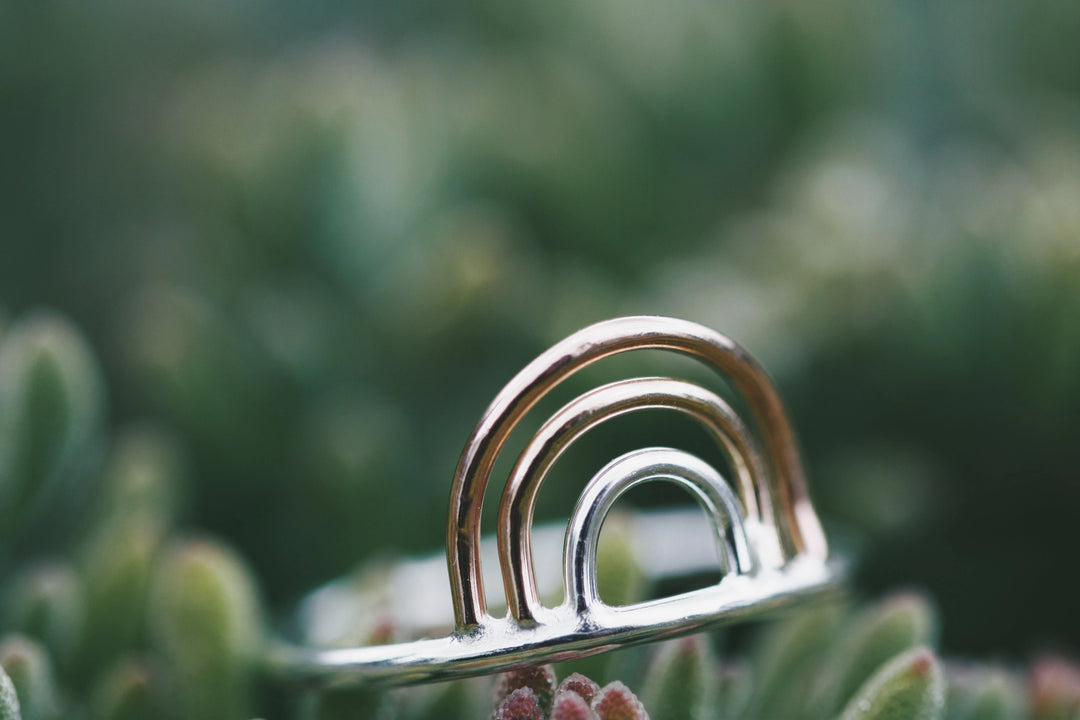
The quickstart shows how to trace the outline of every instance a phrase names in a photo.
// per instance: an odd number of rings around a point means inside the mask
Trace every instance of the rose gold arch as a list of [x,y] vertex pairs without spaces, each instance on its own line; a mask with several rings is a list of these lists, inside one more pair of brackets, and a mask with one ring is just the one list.
[[770,482],[774,519],[786,558],[805,553],[825,561],[827,554],[826,541],[807,494],[803,467],[783,405],[764,369],[751,356],[726,336],[694,323],[664,317],[642,316],[614,319],[587,327],[550,348],[519,372],[491,403],[467,442],[456,469],[451,492],[447,541],[447,558],[457,630],[469,631],[488,616],[481,577],[480,524],[483,497],[496,457],[523,416],[556,385],[583,368],[606,357],[638,349],[665,349],[696,357],[714,368],[745,399],[763,444],[764,455],[771,460]]

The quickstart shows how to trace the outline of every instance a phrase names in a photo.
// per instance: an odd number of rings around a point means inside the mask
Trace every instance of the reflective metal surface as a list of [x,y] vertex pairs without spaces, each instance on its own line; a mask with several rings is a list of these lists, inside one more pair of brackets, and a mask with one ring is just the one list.
[[[827,544],[806,492],[803,469],[787,415],[767,374],[745,351],[723,335],[689,322],[661,317],[628,317],[596,324],[568,337],[532,361],[495,397],[468,441],[455,472],[451,492],[446,557],[455,631],[446,637],[383,646],[331,649],[277,645],[268,651],[267,666],[278,674],[298,681],[329,686],[364,684],[406,684],[488,673],[508,667],[573,658],[626,645],[675,636],[742,619],[830,589],[840,578],[837,566],[827,562]],[[679,595],[623,607],[607,606],[599,596],[596,581],[596,548],[603,521],[613,504],[631,487],[653,480],[672,482],[688,490],[701,507],[696,516],[708,521],[715,546],[709,549],[724,576],[717,584]],[[585,486],[566,530],[562,566],[563,602],[555,608],[542,606],[533,536],[553,537],[532,527],[533,511],[542,481],[562,453],[588,430],[616,416],[643,409],[669,409],[688,415],[702,425],[716,441],[735,477],[733,486],[703,460],[676,449],[649,448],[629,453],[609,463]],[[715,369],[741,397],[749,411],[752,429],[717,395],[694,384],[666,378],[639,378],[605,385],[575,399],[553,415],[533,437],[514,465],[500,503],[497,542],[508,615],[500,619],[488,613],[480,526],[481,504],[496,458],[519,421],[548,392],[577,371],[608,356],[639,349],[666,349],[694,357]],[[415,609],[402,617],[402,627],[419,631],[430,628],[428,605],[440,601],[431,583],[431,560],[403,564],[391,600]],[[701,549],[692,530],[694,523],[668,513],[653,545],[673,547],[669,560],[680,554],[700,565]],[[331,586],[313,596],[306,607],[336,615],[350,603]],[[678,573],[646,562],[641,563],[653,578]],[[636,524],[646,528],[651,514],[637,513]]]

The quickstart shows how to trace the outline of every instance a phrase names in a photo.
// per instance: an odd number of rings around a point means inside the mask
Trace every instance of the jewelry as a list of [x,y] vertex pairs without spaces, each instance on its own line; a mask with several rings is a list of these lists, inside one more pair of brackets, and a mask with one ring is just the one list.
[[[327,648],[275,645],[266,656],[269,669],[287,679],[320,686],[400,685],[487,674],[508,668],[574,658],[625,646],[660,640],[746,619],[833,589],[842,579],[841,565],[828,559],[826,540],[807,493],[804,472],[792,429],[778,394],[763,368],[743,349],[723,335],[688,321],[639,315],[592,324],[551,347],[520,371],[491,403],[468,440],[453,477],[445,558],[452,618],[440,603],[448,589],[437,580],[444,568],[437,558],[408,561],[389,571],[380,596],[391,598],[390,608],[397,628],[418,634],[453,623],[451,635],[402,643],[350,648]],[[557,559],[559,525],[533,528],[533,510],[540,487],[554,462],[586,431],[612,418],[641,409],[672,409],[696,419],[715,439],[735,479],[730,486],[712,466],[684,451],[657,447],[633,451],[613,460],[588,482],[566,526],[561,568],[565,600],[555,608],[543,606],[537,578],[551,585],[551,559]],[[722,398],[698,385],[670,378],[636,378],[607,384],[579,396],[555,413],[535,434],[515,463],[499,506],[496,540],[480,542],[481,503],[497,456],[518,423],[550,390],[579,370],[606,357],[638,349],[663,349],[691,356],[714,368],[744,400],[757,436]],[[651,480],[666,480],[687,489],[702,509],[631,512],[626,526],[639,566],[651,580],[719,567],[724,576],[716,584],[674,596],[614,608],[602,602],[597,587],[596,553],[601,526],[614,503],[630,488]],[[314,640],[333,634],[342,621],[361,619],[372,598],[332,583],[311,595],[301,610]],[[483,571],[497,554],[508,614],[497,618],[487,611]],[[706,523],[717,541],[714,549],[696,541]]]

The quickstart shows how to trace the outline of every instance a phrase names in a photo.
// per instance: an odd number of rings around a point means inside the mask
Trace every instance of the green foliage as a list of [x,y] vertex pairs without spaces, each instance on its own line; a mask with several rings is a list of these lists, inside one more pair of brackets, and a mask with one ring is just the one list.
[[[495,688],[495,702],[497,706],[519,689],[528,688],[531,697],[537,702],[539,710],[546,715],[550,710],[557,683],[554,670],[550,665],[541,665],[507,672],[500,675]],[[524,700],[520,702],[530,702]]]
[[[3,632],[24,635],[52,675],[65,717],[173,719],[259,711],[274,720],[300,716],[467,720],[491,717],[493,688],[481,681],[402,691],[312,695],[293,704],[252,684],[243,646],[262,634],[235,617],[254,603],[239,576],[259,577],[270,616],[292,629],[290,610],[304,592],[386,551],[426,552],[444,540],[446,485],[464,439],[497,386],[552,341],[590,321],[633,311],[679,315],[713,326],[747,346],[778,379],[805,446],[816,505],[860,555],[854,587],[873,598],[902,581],[925,585],[946,617],[945,655],[1025,654],[1035,641],[1080,648],[1073,578],[1080,415],[1080,4],[1057,0],[656,2],[631,0],[434,3],[315,3],[0,3],[0,460],[0,620]],[[747,648],[740,632],[698,655],[641,648],[565,664],[605,684],[608,701],[636,713],[625,686],[638,690],[656,715],[710,713],[722,719],[835,718],[903,652],[936,642],[937,622],[924,600],[909,596],[855,612],[831,605],[771,622]],[[1077,718],[1080,681],[1071,660],[1043,659],[1034,668],[945,665],[949,720]],[[714,446],[664,418],[645,427],[630,418],[613,433],[599,431],[565,457],[539,500],[537,519],[560,518],[590,473],[638,439],[716,455]],[[614,517],[600,540],[601,596],[616,605],[647,595]],[[206,553],[198,570],[176,556],[187,531],[210,532],[236,550]],[[551,714],[581,715],[601,689],[582,681],[551,696]],[[382,617],[361,619],[346,642],[375,641]],[[611,370],[654,373],[662,360],[635,357]],[[877,693],[917,687],[917,674],[900,670]],[[3,674],[0,718],[16,714],[13,688]],[[32,715],[37,686],[13,671]],[[598,367],[562,389],[579,391],[608,369]],[[166,580],[173,571],[192,575],[190,588]]]
[[376,690],[360,689],[356,690],[344,690],[328,693],[312,693],[302,700],[298,714],[301,720],[348,720],[354,718],[370,718],[374,720],[392,720],[397,714],[398,707],[395,696]]
[[[262,604],[248,564],[220,541],[176,536],[183,521],[185,464],[180,447],[167,432],[140,425],[117,435],[84,514],[83,530],[68,540],[75,563],[29,557],[3,590],[0,612],[8,637],[0,643],[2,717],[44,720],[70,716],[95,720],[250,717],[263,701],[255,683],[258,655],[266,640]],[[598,683],[582,674],[568,674],[560,684],[551,666],[518,669],[491,681],[478,680],[388,692],[367,689],[298,695],[287,717],[327,720],[362,717],[376,720],[473,720],[487,715],[498,720],[642,720],[650,715],[667,720],[753,720],[780,717],[802,720],[994,720],[1071,720],[1080,705],[1080,669],[1065,660],[1050,657],[1033,666],[1026,689],[1014,670],[973,665],[950,667],[946,679],[932,650],[940,622],[924,596],[905,592],[860,609],[824,602],[765,625],[741,658],[716,658],[705,635],[678,639],[635,655],[647,657],[645,664],[580,661],[572,666],[594,668]],[[613,605],[639,601],[646,591],[616,517],[601,539],[602,596]],[[20,321],[0,342],[0,354],[11,351],[7,343],[49,350],[20,351],[42,366],[69,368],[40,387],[75,388],[80,383],[56,380],[65,373],[76,378],[95,362],[86,355],[79,362],[54,360],[72,341],[31,343],[24,338],[29,321]],[[69,441],[45,443],[36,466],[54,468],[50,481],[66,486],[84,475],[65,461]],[[394,627],[373,617],[349,639],[368,644],[394,640]],[[625,683],[637,678],[642,700]],[[54,317],[48,327],[67,327]]]
[[59,561],[47,562],[33,566],[11,581],[9,594],[4,605],[4,626],[7,630],[36,638],[45,645],[52,657],[60,664],[67,665],[73,661],[78,645],[84,637],[85,597],[82,580],[68,564]]
[[125,649],[140,641],[144,630],[146,597],[153,563],[165,538],[165,529],[151,517],[135,514],[114,517],[95,530],[81,548],[80,566],[85,587],[86,622],[79,669],[88,674],[96,672],[115,661]]
[[165,703],[168,696],[161,677],[161,671],[142,659],[124,659],[103,673],[96,681],[89,702],[92,720],[154,720],[170,715]]
[[750,717],[793,717],[804,708],[811,693],[811,685],[821,658],[830,642],[835,636],[843,615],[841,608],[834,604],[823,604],[806,611],[795,613],[776,622],[763,633],[752,655],[752,673],[755,679],[747,709]]
[[947,668],[948,681],[947,720],[1009,720],[1024,716],[1027,703],[1026,691],[1021,681],[1008,669],[999,666],[973,667],[962,666]]
[[647,676],[642,698],[653,715],[673,720],[714,720],[717,702],[715,688],[719,673],[716,664],[710,657],[706,637],[698,635],[685,638],[663,645],[653,661]]
[[591,705],[600,720],[648,720],[648,715],[642,704],[627,687],[621,681],[614,681],[601,688],[592,701]]
[[944,710],[944,682],[941,668],[933,653],[928,648],[916,648],[892,659],[871,676],[850,700],[840,720],[935,720],[941,718]]
[[880,604],[865,610],[853,619],[851,626],[841,633],[826,656],[823,671],[816,682],[810,700],[816,711],[822,717],[830,716],[841,708],[846,700],[889,659],[913,647],[935,642],[937,633],[937,620],[925,598],[912,594],[901,594],[885,600]]
[[596,715],[585,698],[574,692],[567,691],[557,693],[554,700],[550,716],[551,720],[596,720]]
[[19,700],[20,709],[23,720],[58,720],[62,715],[62,702],[54,679],[52,664],[44,648],[30,639],[19,636],[7,636],[0,644],[0,664],[12,682]]
[[41,513],[69,508],[73,501],[85,501],[87,494],[82,484],[87,478],[90,461],[101,431],[104,402],[102,383],[97,363],[82,337],[67,321],[53,314],[40,312],[20,319],[6,331],[0,344],[0,519],[9,543],[13,531],[40,519]]
[[4,670],[0,667],[0,720],[21,720],[20,705],[14,684],[12,680]]
[[230,550],[211,539],[182,540],[167,549],[155,568],[148,610],[151,637],[154,645],[174,669],[183,716],[228,719],[250,716],[252,707],[252,667],[263,644],[259,604],[254,583],[245,564]]

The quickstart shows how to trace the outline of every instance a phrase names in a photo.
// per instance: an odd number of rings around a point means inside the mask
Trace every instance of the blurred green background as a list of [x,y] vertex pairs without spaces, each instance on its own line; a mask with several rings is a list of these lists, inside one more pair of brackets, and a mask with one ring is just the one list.
[[[1022,656],[1040,647],[1080,648],[1076,610],[1080,507],[1080,42],[1080,3],[1007,0],[653,3],[644,1],[430,3],[64,3],[0,3],[0,303],[6,323],[39,306],[55,308],[83,329],[104,368],[111,428],[151,421],[171,434],[184,461],[183,522],[224,536],[251,562],[276,613],[285,612],[305,591],[389,547],[410,553],[442,547],[449,480],[462,444],[491,397],[514,372],[550,343],[590,322],[621,314],[659,312],[696,320],[729,334],[763,360],[781,387],[799,429],[820,514],[839,542],[860,552],[858,587],[868,593],[907,584],[929,588],[944,612],[944,651]],[[709,451],[703,437],[663,415],[600,432],[562,464],[538,511],[545,518],[565,517],[584,480],[615,454],[646,441]],[[633,372],[682,372],[689,367],[647,354],[592,370],[558,397]],[[39,524],[34,543],[59,547],[76,512]]]

